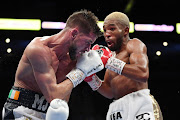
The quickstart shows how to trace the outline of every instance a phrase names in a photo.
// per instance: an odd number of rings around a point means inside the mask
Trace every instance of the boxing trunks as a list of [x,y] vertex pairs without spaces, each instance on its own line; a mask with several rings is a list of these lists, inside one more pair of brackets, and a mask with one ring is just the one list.
[[114,102],[110,104],[108,112],[106,118],[106,120],[162,120],[162,115],[158,104],[152,95],[150,95],[150,90],[148,89],[143,89],[129,94],[119,99],[114,101]]
[[4,120],[40,120],[45,120],[45,116],[48,108],[49,107],[49,103],[48,103],[43,95],[39,93],[37,93],[33,91],[22,88],[20,88],[13,86],[9,93],[9,95],[5,104],[4,105],[3,109],[3,113],[2,115]]

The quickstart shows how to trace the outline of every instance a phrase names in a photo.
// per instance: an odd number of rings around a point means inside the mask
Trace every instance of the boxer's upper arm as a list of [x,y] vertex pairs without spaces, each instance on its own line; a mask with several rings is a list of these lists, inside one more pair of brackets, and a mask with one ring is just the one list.
[[47,52],[44,48],[35,46],[29,46],[31,47],[26,50],[26,55],[31,64],[34,75],[35,78],[38,85],[41,90],[41,91],[46,98],[51,98],[50,95],[51,95],[49,89],[51,89],[56,83],[56,78],[55,73],[51,65],[51,57],[49,55],[48,50]]
[[130,54],[130,58],[129,61],[130,59],[130,64],[135,64],[140,66],[144,68],[148,67],[148,60],[147,53],[147,49],[145,45],[145,44],[138,40],[133,40],[129,45],[129,50],[128,50]]
[[129,60],[130,64],[126,64],[123,70],[124,70],[124,73],[129,77],[136,79],[136,80],[146,82],[149,76],[149,69],[148,65],[149,63],[147,55],[147,49],[144,43],[143,44],[140,40],[134,39],[136,40],[133,40],[128,43],[127,50],[128,51],[130,55]]
[[29,49],[26,53],[27,58],[28,56],[28,60],[29,60],[32,67],[34,73],[45,74],[47,73],[48,74],[50,73],[52,68],[51,63],[51,58],[49,57],[49,53],[45,50],[43,49],[45,48],[41,48],[36,46],[37,47],[33,47],[29,48]]

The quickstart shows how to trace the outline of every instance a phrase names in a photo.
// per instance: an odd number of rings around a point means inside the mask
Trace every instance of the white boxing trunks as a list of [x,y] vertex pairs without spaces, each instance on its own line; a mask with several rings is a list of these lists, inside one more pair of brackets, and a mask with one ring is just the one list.
[[106,118],[106,120],[155,120],[153,108],[153,102],[151,97],[150,96],[150,90],[148,89],[144,89],[136,92],[131,93],[117,100],[116,100],[110,104],[108,112]]
[[[14,117],[12,118],[7,118],[3,117],[3,120],[45,120],[46,114],[41,112],[36,111],[32,109],[30,109],[26,107],[22,106],[18,106],[18,107],[13,109],[12,112],[12,114],[11,112],[10,110],[9,113],[11,114],[13,115],[10,115]],[[4,112],[6,111],[4,107],[3,110],[3,112]],[[3,113],[3,115],[6,114],[4,113]]]

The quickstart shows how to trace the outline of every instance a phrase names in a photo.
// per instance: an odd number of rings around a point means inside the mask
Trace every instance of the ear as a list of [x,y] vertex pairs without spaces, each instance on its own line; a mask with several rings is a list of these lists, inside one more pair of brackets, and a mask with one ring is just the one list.
[[129,27],[126,27],[124,33],[125,36],[129,34]]
[[72,29],[71,34],[73,39],[75,39],[79,32],[77,28],[73,28],[75,29]]

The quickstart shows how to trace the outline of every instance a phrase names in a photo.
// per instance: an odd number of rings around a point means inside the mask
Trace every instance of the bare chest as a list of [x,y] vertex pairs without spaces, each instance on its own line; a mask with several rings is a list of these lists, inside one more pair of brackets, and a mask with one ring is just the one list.
[[[132,92],[137,91],[137,90],[142,88],[143,87],[142,84],[125,76],[124,75],[120,75],[112,71],[108,70],[108,79],[110,83],[115,100],[116,99],[120,98]],[[127,63],[125,64],[130,64],[129,57],[130,59],[130,55],[126,52],[123,52],[121,53],[117,55],[116,54],[116,58],[117,58],[125,62]]]
[[129,63],[129,60],[130,54],[125,50],[117,54],[113,53],[113,56],[127,63]]
[[76,63],[75,61],[71,61],[69,57],[65,56],[67,57],[63,57],[61,60],[60,58],[58,66],[56,73],[57,81],[59,83],[66,79],[66,75],[75,67]]
[[[126,94],[130,91],[132,91],[129,89],[134,89],[130,87],[135,86],[135,84],[134,86],[135,82],[128,78],[122,75],[120,75],[110,70],[108,70],[107,75],[108,73],[108,78],[107,78],[110,83],[112,90],[113,93],[115,98],[118,98],[125,95]],[[125,64],[129,64],[129,54],[125,51],[123,52],[122,52],[118,54],[115,56],[113,56],[125,62],[127,63]]]
[[59,65],[59,61],[56,55],[54,54],[56,53],[52,53],[52,61],[51,65],[55,72],[57,72],[58,67]]
[[[112,55],[120,60],[124,61],[126,64],[129,64],[129,54],[125,51],[123,52],[122,52],[116,55],[114,55],[116,54]],[[108,70],[108,77],[109,75],[108,81],[109,79],[112,84],[112,81],[118,81],[116,80],[119,75],[120,77],[120,75],[110,70]],[[119,77],[118,79],[120,79]],[[124,77],[123,78],[124,80]]]

